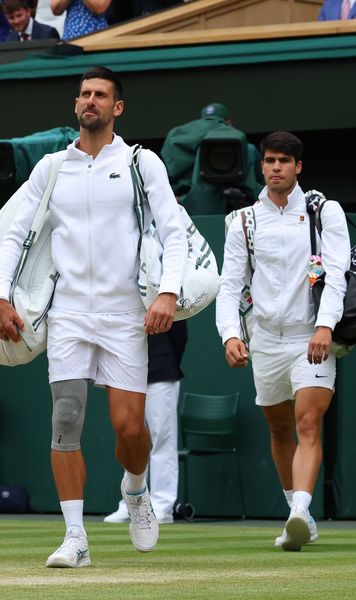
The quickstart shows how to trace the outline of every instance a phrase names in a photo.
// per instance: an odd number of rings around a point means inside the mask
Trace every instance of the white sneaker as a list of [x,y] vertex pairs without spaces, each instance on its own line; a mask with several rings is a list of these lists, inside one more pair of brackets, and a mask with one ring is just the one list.
[[106,516],[103,520],[104,522],[109,523],[125,523],[129,522],[129,516],[127,508],[125,502],[120,502],[117,510],[114,512]]
[[125,476],[121,483],[121,489],[122,497],[126,504],[130,519],[129,531],[132,542],[136,549],[142,552],[148,552],[153,550],[158,540],[159,532],[159,526],[151,505],[150,496],[147,487],[142,494],[132,495],[127,493],[125,488],[126,482]]
[[174,523],[173,514],[168,512],[163,512],[155,510],[154,512],[156,516],[158,524],[170,524]]
[[[315,542],[318,538],[318,532],[315,520],[314,519],[310,514],[308,518],[308,523],[310,535],[310,539],[305,543],[310,543]],[[288,535],[286,529],[287,528],[284,528],[282,534],[279,536],[275,538],[274,545],[276,547],[281,547],[282,545],[286,540]]]
[[308,515],[305,513],[299,512],[301,513],[292,513],[286,523],[285,527],[286,533],[286,537],[280,546],[284,549],[282,550],[291,551],[299,551],[303,545],[310,541],[310,533],[308,521]]
[[46,567],[66,567],[73,568],[90,566],[91,563],[87,539],[82,529],[78,527],[72,527],[67,533],[61,546],[52,554],[47,558]]

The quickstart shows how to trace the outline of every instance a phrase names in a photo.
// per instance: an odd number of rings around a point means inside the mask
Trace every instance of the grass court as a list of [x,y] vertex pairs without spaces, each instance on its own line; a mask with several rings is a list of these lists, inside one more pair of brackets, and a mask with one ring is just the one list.
[[64,524],[59,517],[34,516],[17,518],[2,515],[0,522],[0,600],[201,600],[356,600],[356,522],[322,522],[318,524],[320,538],[316,543],[304,546],[301,552],[285,552],[273,546],[274,537],[280,534],[283,523],[251,521],[178,523],[160,526],[160,540],[155,552],[143,554],[136,551],[130,543],[127,524],[106,524],[98,517],[89,517],[86,522],[92,566],[80,569],[49,569],[44,566],[48,555],[60,545],[64,534]]

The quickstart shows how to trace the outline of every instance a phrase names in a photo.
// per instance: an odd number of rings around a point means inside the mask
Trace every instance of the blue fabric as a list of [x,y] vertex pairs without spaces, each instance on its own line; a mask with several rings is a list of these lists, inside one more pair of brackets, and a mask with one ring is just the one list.
[[[324,3],[319,14],[318,19],[319,21],[326,20],[340,20],[342,0],[324,0]],[[356,3],[354,3],[349,15],[348,19],[356,19]]]
[[10,27],[7,20],[6,19],[2,12],[2,10],[0,7],[0,42],[8,40],[7,39],[8,35],[10,31]]
[[99,15],[94,13],[84,6],[81,0],[72,0],[70,6],[68,7],[64,26],[63,39],[67,40],[100,30],[106,28],[108,24],[104,13]]

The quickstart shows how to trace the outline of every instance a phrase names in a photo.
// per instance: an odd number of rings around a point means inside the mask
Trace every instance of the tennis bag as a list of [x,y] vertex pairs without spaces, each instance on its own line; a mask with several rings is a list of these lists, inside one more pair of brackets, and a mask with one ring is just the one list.
[[[187,235],[188,249],[181,292],[176,304],[175,321],[186,319],[199,313],[214,300],[219,290],[220,282],[216,259],[208,243],[198,230],[186,211],[182,206],[178,205]],[[132,149],[132,157],[130,163],[130,168],[134,191],[134,206],[140,232],[140,261],[138,285],[143,303],[146,309],[150,306],[158,294],[162,273],[162,260],[163,248],[154,221],[151,221],[149,227],[145,231],[144,216],[144,204],[147,200],[143,179],[139,170],[138,159],[141,147],[135,145]]]
[[[341,319],[336,325],[333,331],[332,336],[333,341],[339,345],[349,347],[356,344],[356,246],[351,247],[350,264],[350,268],[345,274],[347,285],[344,301],[344,311]],[[322,209],[326,201],[324,196],[321,193],[313,191],[307,194],[306,200],[310,223],[311,250],[312,256],[316,255],[316,231],[322,236],[322,218],[321,220]],[[317,315],[319,309],[321,297],[325,284],[325,273],[322,273],[315,281],[312,285],[311,291],[315,307],[315,314]]]
[[[30,362],[46,349],[47,341],[47,328],[46,317],[52,302],[58,275],[52,263],[51,252],[51,228],[47,207],[59,170],[63,162],[64,152],[48,155],[51,164],[49,178],[45,192],[28,235],[24,242],[22,251],[10,290],[9,300],[26,325],[24,331],[19,332],[21,339],[18,343],[0,340],[0,365],[14,366]],[[0,246],[25,196],[27,184],[26,181],[5,204],[0,213]]]

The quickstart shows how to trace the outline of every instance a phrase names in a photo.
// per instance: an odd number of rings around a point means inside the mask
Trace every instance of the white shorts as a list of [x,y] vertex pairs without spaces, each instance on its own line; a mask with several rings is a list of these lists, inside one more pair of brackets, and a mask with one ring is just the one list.
[[334,353],[330,354],[327,360],[319,364],[310,364],[307,359],[307,351],[310,337],[296,338],[282,338],[271,335],[267,338],[254,334],[250,344],[250,352],[252,361],[254,381],[257,395],[256,400],[256,405],[267,406],[275,405],[284,401],[293,399],[297,390],[308,387],[322,387],[333,390],[336,376],[336,361]]
[[147,338],[144,332],[144,320],[145,310],[115,314],[69,313],[51,310],[48,316],[48,345],[47,350],[49,366],[49,382],[76,379],[91,379],[96,385],[108,386],[129,391],[145,393],[147,388]]

